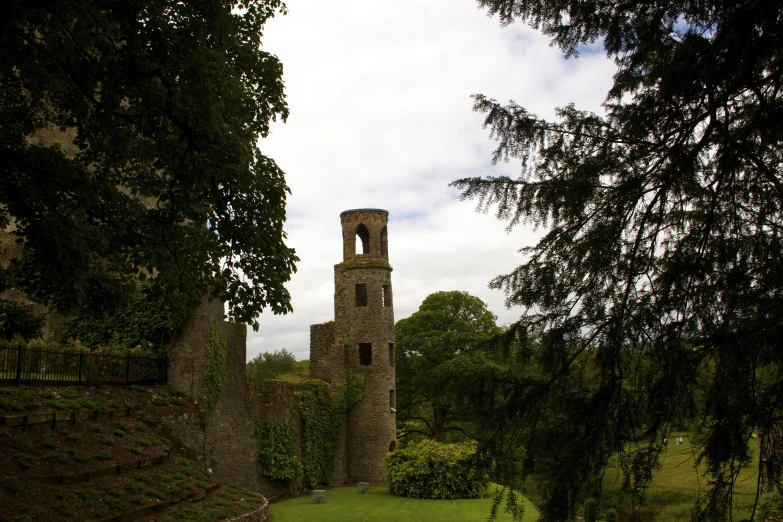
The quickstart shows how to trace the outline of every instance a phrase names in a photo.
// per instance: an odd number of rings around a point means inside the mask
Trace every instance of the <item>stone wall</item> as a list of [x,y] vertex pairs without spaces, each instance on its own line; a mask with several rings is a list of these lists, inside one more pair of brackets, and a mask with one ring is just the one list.
[[[393,310],[390,306],[384,307],[381,301],[381,289],[383,285],[390,285],[391,268],[381,267],[355,269],[351,267],[339,266],[335,269],[336,284],[351,288],[360,283],[367,284],[367,306],[356,306],[352,299],[335,299],[335,336],[344,346],[348,366],[366,379],[363,398],[348,414],[346,429],[348,477],[356,481],[383,482],[387,476],[380,464],[391,443],[396,439],[395,415],[390,404],[390,392],[395,389],[393,364],[389,356],[389,346],[394,343]],[[371,348],[371,364],[362,364],[359,343],[368,343]]]
[[310,326],[310,377],[324,380],[331,383],[336,384],[340,382],[342,377],[342,364],[336,364],[341,362],[341,357],[339,357],[339,352],[343,347],[335,345],[334,321],[321,324],[315,324]]
[[[345,365],[365,377],[364,397],[349,413],[343,431],[339,464],[345,463],[345,479],[354,481],[384,482],[387,475],[380,465],[386,453],[396,445],[396,435],[394,353],[394,321],[391,285],[391,267],[388,261],[387,212],[379,209],[358,209],[341,213],[341,222],[344,260],[334,268],[335,293],[334,298],[335,318],[333,344],[329,351],[330,362],[320,361],[328,332],[322,328],[311,329],[311,376],[320,378],[328,366],[332,384],[340,381]],[[362,241],[362,252],[357,252],[357,235]],[[319,359],[314,372],[312,364],[314,357]]]
[[[257,400],[246,379],[246,325],[223,322],[223,303],[216,300],[203,302],[197,309],[182,329],[181,333],[172,344],[170,351],[168,385],[195,400],[204,385],[204,370],[206,362],[206,346],[211,325],[217,325],[219,333],[226,336],[227,346],[226,385],[213,411],[204,424],[196,417],[185,415],[167,420],[167,427],[173,435],[198,452],[205,467],[211,469],[214,477],[260,492],[271,499],[288,491],[287,487],[260,478],[256,465],[257,442],[253,437],[256,419],[260,413],[261,401]],[[287,407],[280,406],[281,412],[290,406],[290,399]]]
[[[365,378],[364,397],[349,413],[341,432],[332,484],[354,481],[384,482],[387,476],[380,465],[386,453],[396,445],[394,350],[394,322],[386,222],[388,213],[382,210],[362,209],[341,213],[344,261],[335,266],[335,321],[311,326],[311,377],[329,381],[333,388],[341,384],[346,365]],[[205,466],[212,469],[215,477],[235,483],[273,497],[288,491],[287,485],[275,484],[260,478],[256,467],[257,443],[253,437],[256,419],[263,418],[293,422],[297,432],[297,457],[301,458],[302,426],[294,385],[278,381],[264,382],[264,392],[257,397],[249,387],[246,378],[246,326],[223,322],[223,302],[206,300],[190,318],[170,350],[169,385],[196,400],[203,386],[207,342],[212,324],[228,339],[227,386],[205,424],[194,418],[180,417],[167,421],[172,433],[201,454]],[[357,253],[355,246],[358,229],[367,252]],[[364,285],[364,302],[357,300],[357,285]]]

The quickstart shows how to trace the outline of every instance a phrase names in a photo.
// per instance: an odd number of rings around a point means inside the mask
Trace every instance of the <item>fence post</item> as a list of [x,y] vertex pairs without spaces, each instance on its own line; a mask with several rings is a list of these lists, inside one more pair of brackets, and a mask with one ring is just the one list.
[[79,356],[78,373],[77,382],[81,383],[82,379],[83,369],[82,371],[83,363],[83,354],[79,352]]
[[130,366],[131,356],[130,352],[127,353],[126,362],[126,377],[125,375],[126,384],[129,383]]
[[16,379],[16,385],[20,385],[21,383],[21,365],[22,349],[21,344],[18,348],[17,352],[17,356]]

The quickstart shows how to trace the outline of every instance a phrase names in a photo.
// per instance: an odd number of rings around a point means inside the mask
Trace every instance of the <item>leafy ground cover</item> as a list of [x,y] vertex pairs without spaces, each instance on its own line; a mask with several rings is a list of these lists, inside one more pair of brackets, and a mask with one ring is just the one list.
[[[315,520],[319,522],[395,522],[411,520],[434,522],[451,522],[457,520],[461,522],[486,521],[492,507],[494,488],[490,488],[490,494],[480,499],[439,500],[413,499],[391,495],[385,487],[374,486],[369,494],[359,494],[355,485],[328,489],[326,503],[313,504],[309,495],[275,503],[270,506],[271,522],[309,522]],[[524,522],[533,522],[539,516],[534,507],[529,501],[525,501]],[[497,521],[511,521],[512,517],[500,508]]]

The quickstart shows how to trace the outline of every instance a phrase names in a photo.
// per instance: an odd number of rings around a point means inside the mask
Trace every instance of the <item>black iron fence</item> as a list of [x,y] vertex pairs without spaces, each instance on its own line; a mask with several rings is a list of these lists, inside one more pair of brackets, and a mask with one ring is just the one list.
[[108,355],[94,352],[80,353],[10,346],[6,347],[0,346],[0,384],[44,386],[49,385],[87,385],[166,384],[167,359],[163,357],[151,357],[128,354],[124,355]]

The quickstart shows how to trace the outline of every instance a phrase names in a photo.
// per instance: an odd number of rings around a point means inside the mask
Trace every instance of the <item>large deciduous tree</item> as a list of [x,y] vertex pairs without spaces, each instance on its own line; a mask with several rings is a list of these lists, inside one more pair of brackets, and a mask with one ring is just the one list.
[[398,419],[403,425],[403,436],[418,433],[441,442],[448,431],[466,433],[460,422],[465,420],[457,408],[459,383],[466,379],[465,370],[477,366],[475,358],[482,358],[494,336],[499,332],[494,314],[489,311],[482,300],[464,291],[435,292],[426,297],[417,311],[409,317],[398,321],[395,326]]
[[269,134],[270,122],[289,115],[283,90],[281,62],[261,47],[262,27],[275,13],[285,9],[279,0],[204,0],[186,3],[169,0],[45,0],[9,3],[0,23],[0,225],[8,228],[15,257],[2,271],[2,288],[16,287],[38,301],[51,303],[63,311],[112,299],[140,279],[151,279],[160,293],[183,294],[196,298],[207,294],[227,300],[230,318],[257,326],[256,316],[267,307],[277,314],[292,310],[284,285],[295,268],[296,253],[284,243],[285,198],[289,190],[279,167],[259,150],[258,141]]
[[[559,455],[551,470],[551,498],[545,507],[545,520],[564,520],[572,513],[580,492],[600,487],[600,476],[609,456],[645,436],[652,443],[623,459],[629,491],[643,492],[657,463],[658,442],[673,420],[685,414],[700,417],[705,436],[699,459],[711,485],[694,507],[693,520],[723,520],[730,516],[733,487],[741,466],[755,466],[748,444],[757,429],[764,445],[781,422],[783,390],[783,157],[781,149],[783,110],[783,3],[757,0],[725,1],[655,0],[634,3],[564,0],[478,0],[505,25],[520,20],[542,30],[569,56],[577,56],[581,45],[600,41],[618,67],[601,116],[568,106],[559,110],[555,121],[543,121],[512,101],[504,105],[484,95],[475,95],[475,109],[486,114],[485,123],[498,143],[493,160],[518,159],[522,167],[520,176],[461,179],[453,183],[482,210],[492,209],[512,227],[522,223],[544,226],[548,233],[534,246],[526,249],[523,264],[490,284],[506,292],[508,304],[525,308],[519,327],[540,337],[541,345],[527,353],[541,365],[541,379],[515,388],[515,418],[533,421],[542,404],[558,420]],[[587,351],[596,365],[595,376],[578,395],[565,383],[579,368]],[[691,401],[698,376],[707,390],[703,401]],[[530,460],[546,440],[527,443]]]

